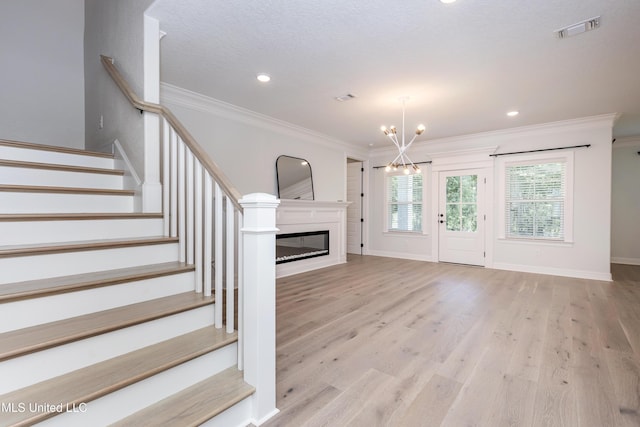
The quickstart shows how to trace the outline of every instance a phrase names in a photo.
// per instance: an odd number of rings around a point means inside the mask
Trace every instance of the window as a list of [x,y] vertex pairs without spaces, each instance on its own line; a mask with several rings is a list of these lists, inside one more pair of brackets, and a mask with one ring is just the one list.
[[423,178],[422,174],[414,174],[412,175],[390,175],[386,177],[387,183],[387,231],[403,231],[418,232],[422,231],[423,193]]
[[567,159],[555,159],[542,162],[522,162],[505,164],[505,232],[507,238],[539,239],[567,241],[567,212],[571,210],[568,202],[567,173]]

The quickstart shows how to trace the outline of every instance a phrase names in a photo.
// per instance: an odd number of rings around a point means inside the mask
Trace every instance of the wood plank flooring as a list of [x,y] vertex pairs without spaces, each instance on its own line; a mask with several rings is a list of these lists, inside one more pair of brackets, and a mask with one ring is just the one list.
[[587,427],[640,426],[640,266],[613,265],[614,283],[377,257],[349,255],[349,263],[277,280],[277,407],[282,411],[264,426],[426,426],[461,427],[470,426],[582,426]]

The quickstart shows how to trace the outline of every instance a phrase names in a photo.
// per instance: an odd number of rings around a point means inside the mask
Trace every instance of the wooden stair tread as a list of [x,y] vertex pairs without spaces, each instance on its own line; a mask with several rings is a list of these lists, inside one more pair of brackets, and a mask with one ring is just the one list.
[[124,219],[159,219],[163,218],[162,213],[146,213],[134,212],[130,213],[125,213],[39,213],[17,214],[0,214],[0,222],[40,221],[52,221],[75,220],[101,220]]
[[0,191],[5,192],[19,192],[42,193],[73,194],[113,195],[116,196],[133,196],[136,192],[132,190],[104,189],[100,188],[61,187],[45,186],[19,185],[0,185]]
[[0,146],[6,146],[30,149],[45,151],[50,151],[71,154],[82,155],[96,157],[101,157],[113,159],[114,155],[110,153],[97,152],[81,149],[40,144],[18,141],[0,139]]
[[134,237],[123,239],[107,239],[66,242],[59,244],[45,243],[22,245],[14,245],[0,246],[0,258],[7,257],[26,256],[79,251],[110,249],[126,247],[162,244],[173,243],[178,242],[178,237],[172,237],[156,236],[154,237]]
[[231,367],[192,386],[154,404],[114,424],[109,427],[135,427],[143,425],[149,425],[196,426],[200,425],[254,393],[256,389],[244,382],[242,372],[235,367]]
[[0,303],[58,294],[140,280],[192,271],[196,267],[188,264],[177,262],[162,263],[132,267],[66,276],[4,284],[0,285]]
[[[53,405],[77,405],[91,401],[178,365],[237,341],[237,333],[227,334],[223,330],[211,326],[156,344],[39,383],[0,396],[0,402],[17,405],[21,402],[35,402]],[[33,412],[27,411],[23,412],[3,412],[1,425],[31,425],[57,414],[49,412]]]
[[178,294],[89,314],[12,331],[0,334],[0,361],[98,335],[182,312],[214,303],[214,296],[206,297],[193,291]]
[[4,160],[0,159],[0,166],[25,168],[36,169],[41,169],[62,171],[71,172],[79,172],[111,175],[124,176],[124,171],[122,170],[76,166],[60,164],[45,163],[10,160]]

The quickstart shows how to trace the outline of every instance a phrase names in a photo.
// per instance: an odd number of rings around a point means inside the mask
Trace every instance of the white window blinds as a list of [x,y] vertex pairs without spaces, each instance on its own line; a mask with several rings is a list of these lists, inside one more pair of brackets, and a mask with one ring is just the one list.
[[506,165],[506,195],[505,211],[506,238],[521,238],[563,240],[565,236],[566,164],[562,161],[542,163]]
[[412,175],[395,175],[387,176],[387,230],[392,231],[422,231],[423,176],[420,174]]

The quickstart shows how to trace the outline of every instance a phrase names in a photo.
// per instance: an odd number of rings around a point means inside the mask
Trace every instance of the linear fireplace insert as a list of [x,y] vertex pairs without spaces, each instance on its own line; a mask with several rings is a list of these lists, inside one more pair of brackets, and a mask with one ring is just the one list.
[[320,256],[329,255],[329,230],[320,231],[293,233],[276,235],[276,264],[278,264],[316,257]]

